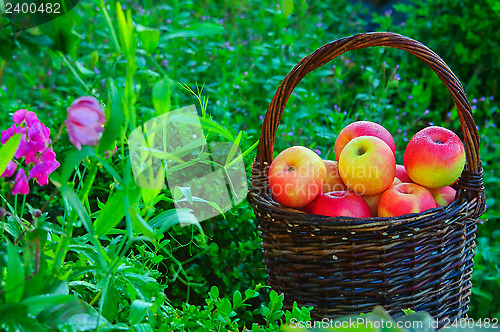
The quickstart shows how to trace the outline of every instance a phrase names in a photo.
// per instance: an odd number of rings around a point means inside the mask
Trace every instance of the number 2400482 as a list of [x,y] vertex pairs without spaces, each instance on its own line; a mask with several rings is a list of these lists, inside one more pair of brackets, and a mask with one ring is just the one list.
[[9,14],[23,13],[25,14],[29,13],[36,14],[34,13],[61,14],[60,10],[61,4],[59,3],[42,2],[41,4],[30,3],[24,2],[26,3],[17,3],[5,2],[6,13]]

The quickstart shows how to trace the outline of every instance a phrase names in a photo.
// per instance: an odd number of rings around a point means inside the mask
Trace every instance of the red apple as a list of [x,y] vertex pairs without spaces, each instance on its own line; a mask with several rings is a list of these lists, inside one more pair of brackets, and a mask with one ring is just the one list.
[[344,191],[349,189],[344,183],[341,178],[338,169],[338,165],[337,161],[323,160],[326,168],[326,181],[323,190],[325,193],[335,191]]
[[340,156],[338,165],[340,176],[348,188],[361,195],[365,195],[369,196],[381,193],[391,186],[395,177],[396,164],[393,152],[386,143],[379,138],[372,136],[361,136],[353,139],[344,147]]
[[383,193],[380,199],[378,209],[378,217],[394,217],[414,213],[419,213],[437,206],[432,195],[426,188],[414,183],[401,183],[390,188]]
[[372,136],[377,137],[384,141],[388,145],[392,151],[393,155],[395,154],[395,145],[394,140],[391,134],[384,127],[379,124],[373,122],[367,121],[358,121],[350,124],[343,128],[339,134],[335,142],[335,148],[334,146],[336,160],[339,161],[340,155],[344,147],[353,139],[357,137],[364,136]]
[[396,167],[396,172],[395,177],[399,179],[401,182],[408,183],[414,183],[408,175],[404,167],[404,165],[401,165],[397,164]]
[[[362,196],[365,200],[369,206],[372,217],[377,217],[378,215],[378,208],[380,200],[381,197],[383,193],[378,194],[370,196]],[[398,178],[395,178],[393,182],[392,186],[402,183]]]
[[453,132],[445,128],[434,126],[422,129],[409,142],[405,151],[404,160],[404,165],[407,172],[412,181],[425,187],[430,188],[439,188],[448,186],[455,182],[462,172],[465,164],[465,154],[464,147],[459,137]]
[[343,216],[347,217],[366,218],[371,216],[369,207],[362,197],[351,191],[333,191],[335,192],[324,193],[319,195],[314,202],[312,208],[312,214],[336,217]]
[[322,191],[326,177],[326,168],[321,158],[315,152],[305,147],[299,146],[295,146],[282,151],[272,162],[269,169],[269,185],[275,201],[288,207],[299,208],[304,207],[315,199]]
[[434,198],[435,202],[438,207],[447,206],[452,202],[455,200],[456,192],[456,190],[449,186],[445,186],[447,187],[437,188],[432,188],[428,189]]

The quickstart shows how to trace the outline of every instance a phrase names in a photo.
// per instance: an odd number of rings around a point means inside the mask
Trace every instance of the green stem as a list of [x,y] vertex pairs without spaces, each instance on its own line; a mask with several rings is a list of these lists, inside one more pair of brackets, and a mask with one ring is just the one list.
[[80,201],[81,199],[83,204],[86,201],[88,201],[88,195],[93,185],[98,169],[97,161],[95,161],[91,164],[89,172],[85,180],[83,188],[79,195]]
[[104,0],[101,0],[100,3],[99,7],[104,16],[106,22],[111,35],[111,39],[115,48],[116,52],[120,55],[121,51],[120,45],[117,38],[115,30],[113,26],[108,12],[104,4]]
[[58,271],[61,267],[65,259],[68,249],[73,230],[73,226],[70,223],[66,225],[66,234],[62,235],[57,247],[56,252],[54,259],[54,271]]
[[85,91],[88,91],[89,89],[87,85],[85,83],[80,77],[76,70],[73,66],[66,58],[62,53],[58,54],[60,55],[66,65],[73,74],[79,83],[83,84],[82,85],[85,89]]
[[0,84],[1,84],[5,68],[6,62],[3,58],[0,66]]
[[91,301],[89,304],[89,306],[93,306],[97,301],[103,292],[102,288]]

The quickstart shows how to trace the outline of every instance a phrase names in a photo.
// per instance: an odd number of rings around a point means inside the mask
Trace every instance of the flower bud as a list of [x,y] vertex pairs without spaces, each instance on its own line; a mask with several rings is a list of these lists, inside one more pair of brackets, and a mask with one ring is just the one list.
[[41,210],[39,209],[33,209],[31,212],[32,216],[35,218],[39,218],[42,214]]
[[68,116],[65,122],[68,132],[70,141],[79,151],[82,145],[86,145],[97,146],[100,140],[106,120],[104,111],[97,99],[91,96],[82,96],[84,97],[77,98],[68,109]]

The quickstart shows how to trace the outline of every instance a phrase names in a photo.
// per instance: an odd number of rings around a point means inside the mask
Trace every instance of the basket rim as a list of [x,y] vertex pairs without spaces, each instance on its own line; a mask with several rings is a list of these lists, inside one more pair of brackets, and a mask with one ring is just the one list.
[[[458,198],[447,206],[433,208],[420,213],[416,213],[408,214],[396,217],[372,217],[366,218],[344,217],[334,217],[310,214],[296,209],[286,207],[266,197],[266,199],[257,193],[249,190],[248,199],[254,206],[255,214],[260,217],[265,216],[276,222],[284,221],[291,225],[323,227],[342,229],[352,229],[370,227],[386,227],[386,228],[410,226],[414,227],[420,222],[424,223],[429,220],[446,219],[450,218],[455,215],[460,211],[473,209],[477,202],[477,198],[468,201]],[[287,218],[287,216],[294,216],[294,219]]]

